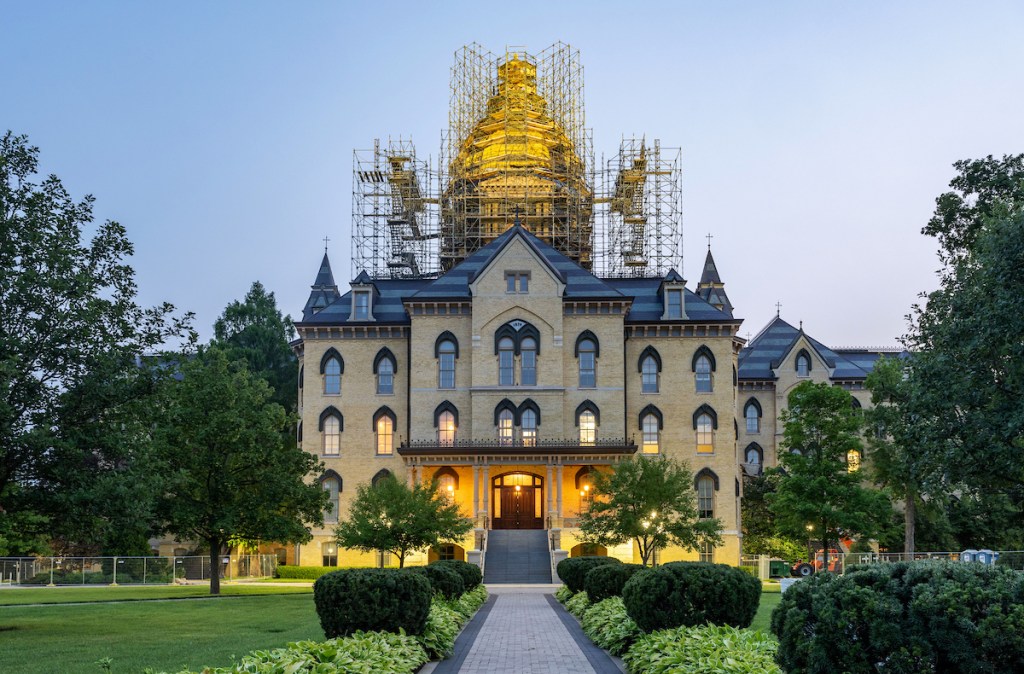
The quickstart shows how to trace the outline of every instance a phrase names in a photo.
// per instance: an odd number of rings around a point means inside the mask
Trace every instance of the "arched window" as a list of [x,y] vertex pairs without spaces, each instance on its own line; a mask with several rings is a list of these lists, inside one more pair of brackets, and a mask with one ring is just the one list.
[[325,456],[336,456],[340,455],[340,439],[343,428],[343,418],[340,412],[332,406],[324,410],[321,414],[319,420],[319,429],[321,433],[322,445],[322,451]]
[[373,366],[373,371],[376,376],[376,386],[377,394],[386,395],[390,395],[394,393],[394,375],[397,369],[397,362],[392,352],[387,347],[383,347],[377,354],[374,359]]
[[321,373],[323,376],[323,390],[325,395],[340,395],[341,391],[341,378],[344,368],[343,361],[339,353],[334,349],[330,347],[324,355],[321,361]]
[[696,384],[696,392],[701,393],[708,393],[712,392],[712,378],[711,374],[712,370],[710,360],[704,355],[699,355],[695,362]]
[[596,427],[597,429],[596,417],[592,411],[588,410],[580,414],[579,423],[579,437],[580,445],[587,446],[593,446],[596,441]]
[[521,414],[521,427],[522,441],[524,446],[535,446],[537,437],[537,413],[532,409],[525,409]]
[[437,427],[437,437],[439,445],[445,445],[449,446],[454,444],[457,428],[454,414],[450,411],[445,410],[438,416]]
[[512,445],[514,438],[514,415],[512,410],[508,409],[502,409],[498,414],[498,437],[500,445]]
[[861,464],[861,452],[855,449],[852,449],[847,452],[847,472],[852,473],[859,471]]
[[754,398],[750,398],[746,404],[744,410],[744,415],[746,423],[746,432],[749,434],[755,434],[760,432],[760,424],[762,413],[759,402]]
[[438,493],[454,501],[455,493],[458,488],[458,475],[452,468],[444,467],[435,472],[434,478],[437,482],[438,489]]
[[512,339],[508,337],[503,337],[498,344],[499,370],[499,385],[504,386],[514,386],[514,343]]
[[596,388],[596,371],[597,343],[593,339],[587,338],[577,341],[577,346],[579,365],[579,388]]
[[520,347],[521,371],[520,384],[524,386],[535,386],[537,380],[536,373],[537,359],[537,344],[535,339],[531,337],[525,337],[521,342]]
[[394,427],[396,423],[396,416],[389,408],[383,407],[375,413],[373,422],[376,439],[376,451],[377,455],[392,455],[394,450]]
[[645,454],[657,454],[660,450],[660,435],[658,421],[657,417],[653,414],[648,413],[642,417],[642,431],[643,439],[642,452]]
[[642,393],[659,393],[659,387],[658,366],[655,360],[652,356],[648,356],[643,359],[641,366],[642,372]]
[[456,378],[455,376],[456,360],[458,353],[457,343],[452,339],[439,339],[435,346],[436,354],[438,361],[438,389],[454,389]]
[[713,477],[705,474],[697,477],[698,507],[698,516],[702,519],[709,519],[715,517],[715,505],[714,500],[715,482]]
[[324,524],[330,524],[339,522],[340,502],[340,496],[342,483],[341,478],[333,471],[326,471],[321,481],[321,486],[328,494],[328,504],[324,511]]
[[763,462],[763,450],[755,443],[751,443],[746,449],[744,462],[749,466],[755,467],[760,467]]
[[706,454],[713,453],[713,421],[711,416],[707,413],[700,413],[696,419],[696,433],[697,453]]
[[808,377],[811,369],[811,361],[810,356],[806,350],[802,349],[797,355],[795,368],[798,377]]
[[394,476],[389,469],[382,469],[377,472],[371,480],[371,486],[377,486],[382,481],[386,479],[394,479]]

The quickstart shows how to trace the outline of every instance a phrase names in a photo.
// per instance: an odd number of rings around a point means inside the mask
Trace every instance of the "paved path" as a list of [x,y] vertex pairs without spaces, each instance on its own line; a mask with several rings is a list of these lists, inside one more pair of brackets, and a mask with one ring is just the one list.
[[459,637],[453,656],[437,665],[434,674],[492,674],[507,672],[521,674],[617,674],[621,671],[605,652],[595,647],[582,633],[577,622],[563,610],[551,596],[552,586],[488,586],[492,597]]

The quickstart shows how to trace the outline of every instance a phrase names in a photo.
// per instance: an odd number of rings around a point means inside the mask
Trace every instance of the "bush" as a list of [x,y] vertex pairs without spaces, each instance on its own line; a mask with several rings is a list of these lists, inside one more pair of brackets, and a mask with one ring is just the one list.
[[451,655],[458,632],[465,619],[461,614],[456,612],[448,605],[441,601],[434,601],[431,605],[426,624],[422,634],[418,638],[418,640],[432,660],[438,660],[446,658]]
[[566,586],[562,585],[554,594],[555,599],[561,603],[564,604],[576,594]]
[[325,635],[329,638],[351,634],[359,630],[380,630],[394,632],[402,630],[411,635],[418,635],[423,632],[430,608],[431,584],[423,575],[396,569],[348,569],[327,574],[318,579],[313,586],[314,601]]
[[482,585],[478,586],[465,593],[455,601],[449,602],[450,607],[463,616],[464,622],[473,616],[478,609],[487,601],[488,595],[486,588]]
[[1024,552],[1018,551],[1013,552],[1008,552],[1000,553],[999,557],[996,561],[996,566],[1003,566],[1020,571],[1024,570]]
[[[768,635],[753,630],[742,630],[726,626],[705,625],[658,631],[640,637],[622,658],[631,674],[704,674],[712,672],[734,674],[783,674],[774,659],[778,643]],[[829,672],[845,671],[845,663],[830,663]]]
[[621,597],[623,586],[637,572],[644,569],[644,565],[632,564],[605,564],[590,569],[585,576],[584,589],[591,601],[596,604],[611,597]]
[[627,614],[621,597],[611,597],[594,604],[586,610],[581,621],[584,633],[598,646],[617,656],[621,656],[643,633],[632,619]]
[[761,593],[761,582],[735,567],[702,562],[675,562],[636,573],[624,586],[622,596],[628,613],[645,632],[678,627],[690,627],[708,623],[744,628],[749,626],[757,612]]
[[585,612],[590,606],[591,604],[586,592],[583,591],[576,594],[566,602],[565,607],[568,612],[581,620]]
[[583,591],[586,574],[592,569],[604,564],[622,564],[618,559],[601,556],[583,556],[581,557],[567,558],[559,562],[556,568],[557,574],[562,581],[572,592],[577,593]]
[[854,674],[883,671],[888,672],[994,673],[1024,671],[1024,575],[1009,569],[969,563],[927,562],[880,564],[851,568],[844,576],[818,575],[794,584],[784,595],[772,615],[771,629],[779,638],[778,662],[787,670],[811,673],[835,671],[828,663],[842,662],[844,671]]
[[409,568],[408,572],[424,575],[430,583],[433,593],[439,594],[446,599],[455,599],[462,595],[465,589],[462,577],[457,571],[449,567],[433,565]]
[[285,579],[294,579],[315,580],[328,573],[339,571],[339,567],[311,566],[288,566],[280,565],[276,567],[275,577]]
[[471,563],[458,560],[440,560],[432,563],[428,566],[437,566],[451,569],[457,572],[461,576],[464,585],[465,591],[470,591],[482,583],[482,573],[480,569],[477,565]]

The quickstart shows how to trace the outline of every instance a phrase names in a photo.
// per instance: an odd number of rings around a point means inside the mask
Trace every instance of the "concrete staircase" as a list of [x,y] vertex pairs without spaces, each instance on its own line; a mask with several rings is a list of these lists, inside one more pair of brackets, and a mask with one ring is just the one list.
[[551,565],[546,530],[536,530],[492,530],[488,532],[486,553],[484,582],[499,584],[551,584]]

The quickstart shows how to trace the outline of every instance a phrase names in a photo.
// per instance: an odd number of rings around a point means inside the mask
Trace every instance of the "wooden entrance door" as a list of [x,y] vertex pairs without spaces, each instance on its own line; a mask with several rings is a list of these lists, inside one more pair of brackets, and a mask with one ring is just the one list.
[[526,487],[502,486],[500,490],[500,515],[494,518],[492,526],[496,529],[538,529],[543,528],[542,518],[536,511],[536,497],[538,490],[533,487]]

